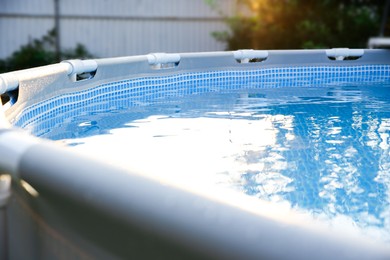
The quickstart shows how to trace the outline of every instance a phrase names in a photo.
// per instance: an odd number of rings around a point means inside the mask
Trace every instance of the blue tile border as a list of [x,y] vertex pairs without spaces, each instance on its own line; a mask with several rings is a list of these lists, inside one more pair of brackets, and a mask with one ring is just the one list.
[[291,87],[318,87],[338,84],[362,84],[390,82],[390,65],[362,65],[360,66],[339,67],[331,66],[310,66],[271,68],[252,70],[226,70],[216,71],[194,72],[163,76],[154,76],[134,78],[100,85],[86,90],[60,95],[25,108],[11,123],[17,127],[32,129],[37,124],[54,117],[59,113],[65,113],[67,118],[77,115],[85,111],[103,111],[112,106],[125,108],[144,105],[157,100],[169,97],[177,97],[194,94],[228,90]]

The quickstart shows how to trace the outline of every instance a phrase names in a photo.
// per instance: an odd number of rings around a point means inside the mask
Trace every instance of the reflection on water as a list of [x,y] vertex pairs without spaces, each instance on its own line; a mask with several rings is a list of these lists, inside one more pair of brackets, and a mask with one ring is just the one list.
[[[309,213],[317,218],[329,220],[333,225],[360,229],[371,236],[390,243],[390,86],[340,87],[330,88],[296,88],[259,90],[248,92],[201,95],[178,101],[170,101],[150,106],[141,111],[130,111],[101,114],[77,118],[61,128],[72,129],[73,137],[61,137],[75,149],[98,157],[129,169],[141,170],[162,180],[167,180],[190,186],[223,186],[274,202],[289,203],[292,207]],[[49,132],[43,137],[61,139],[58,133]]]

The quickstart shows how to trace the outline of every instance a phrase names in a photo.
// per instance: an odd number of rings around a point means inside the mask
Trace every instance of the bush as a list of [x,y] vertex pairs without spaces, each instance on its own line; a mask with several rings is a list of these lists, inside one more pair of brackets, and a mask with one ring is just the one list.
[[[219,32],[213,34],[216,39],[226,43],[228,49],[291,49],[314,48],[328,48],[339,47],[362,48],[366,47],[369,37],[378,35],[383,11],[383,1],[375,0],[291,0],[237,0],[238,12],[232,17],[226,17],[225,21],[230,30]],[[216,2],[212,0],[206,0],[210,5],[216,8]]]
[[21,46],[21,48],[13,53],[11,56],[3,60],[0,60],[0,73],[24,69],[46,65],[55,63],[59,62],[58,55],[63,59],[72,59],[79,58],[84,59],[89,58],[93,58],[93,55],[87,50],[85,46],[81,44],[77,44],[75,48],[62,51],[59,55],[56,52],[55,47],[55,43],[56,39],[54,30],[50,30],[47,35],[45,35],[40,39],[36,39],[26,45]]

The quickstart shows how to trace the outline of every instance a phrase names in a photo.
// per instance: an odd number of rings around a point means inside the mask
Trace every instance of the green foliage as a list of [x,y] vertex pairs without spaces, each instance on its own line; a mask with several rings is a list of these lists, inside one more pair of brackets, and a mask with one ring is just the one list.
[[366,47],[369,37],[378,35],[383,10],[383,1],[375,0],[292,0],[237,0],[238,8],[237,14],[232,17],[226,17],[225,21],[230,31],[216,32],[212,35],[218,40],[227,43],[227,48],[231,50],[238,49],[282,49],[331,48],[338,47],[361,48]]
[[[56,39],[54,29],[40,39],[36,39],[32,41],[26,45],[21,46],[21,48],[13,53],[11,56],[3,60],[0,60],[0,73],[24,69],[46,65],[55,63],[59,62],[58,57],[59,56],[56,52],[55,47],[55,43]],[[64,50],[60,54],[61,59],[71,59],[80,58],[84,59],[93,57],[93,55],[89,53],[85,46],[81,44],[77,44],[76,48]]]

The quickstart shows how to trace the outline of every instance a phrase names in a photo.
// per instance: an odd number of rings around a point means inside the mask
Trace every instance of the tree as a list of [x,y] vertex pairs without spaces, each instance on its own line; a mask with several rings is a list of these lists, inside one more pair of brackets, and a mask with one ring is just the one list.
[[[214,37],[218,40],[227,43],[227,48],[231,50],[236,49],[290,49],[313,48],[329,48],[340,47],[359,48],[366,47],[369,37],[378,35],[384,6],[384,2],[379,0],[282,0],[237,0],[237,12],[234,16],[224,18],[230,31],[214,32]],[[205,0],[211,5],[215,6],[216,2],[212,0]]]

